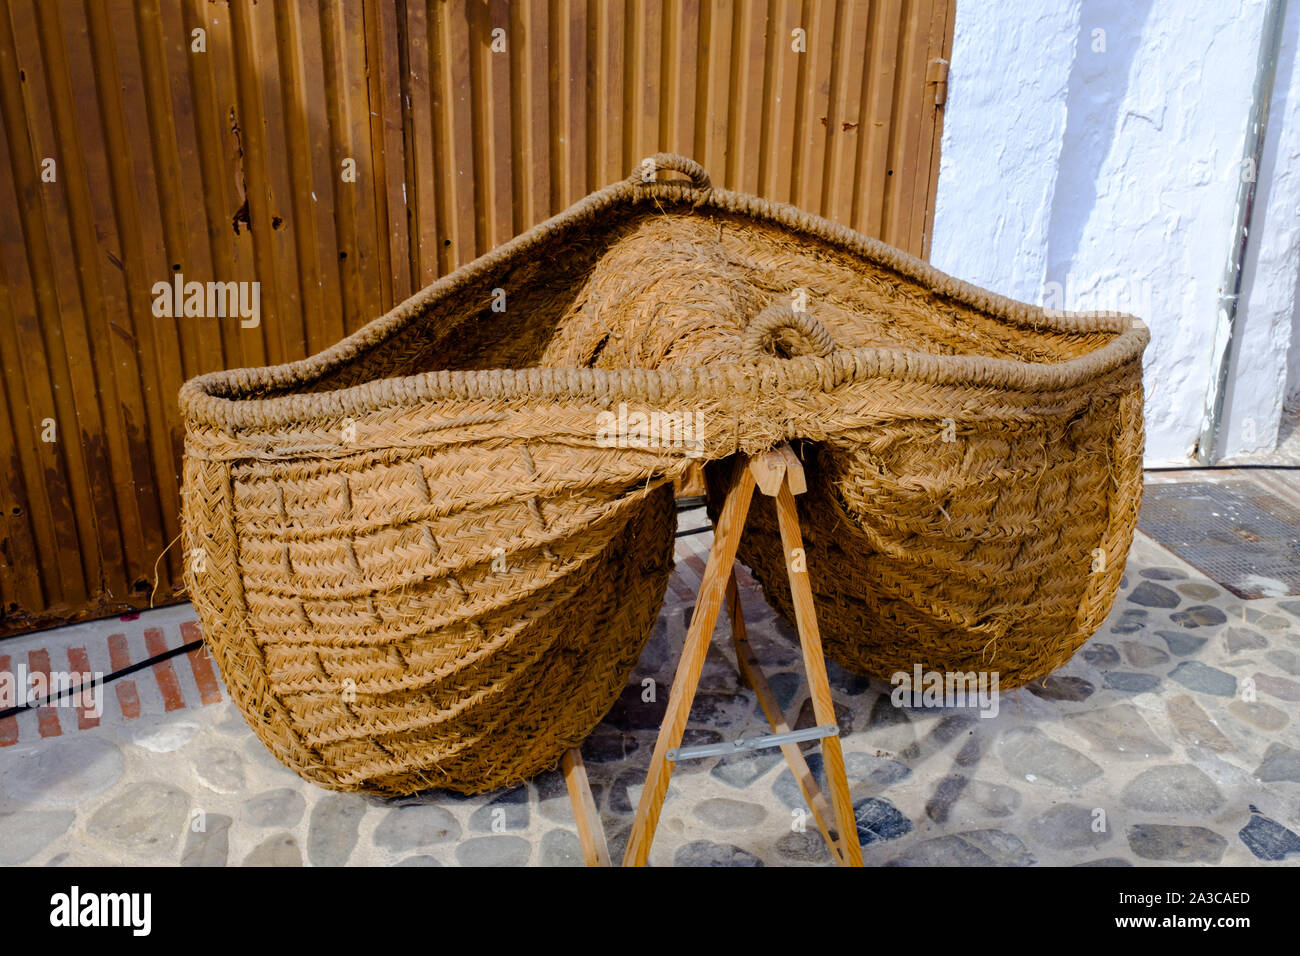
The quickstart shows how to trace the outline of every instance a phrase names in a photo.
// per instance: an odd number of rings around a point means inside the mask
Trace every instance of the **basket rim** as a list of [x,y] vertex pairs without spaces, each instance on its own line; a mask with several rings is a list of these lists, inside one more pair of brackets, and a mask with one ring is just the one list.
[[[791,205],[740,192],[677,181],[643,182],[636,172],[630,178],[595,191],[563,211],[439,279],[327,349],[306,358],[278,365],[215,371],[188,380],[178,393],[181,410],[190,423],[229,427],[280,425],[314,419],[347,417],[385,409],[443,401],[467,401],[525,397],[556,402],[602,400],[659,402],[687,397],[797,389],[827,389],[874,378],[1037,391],[1068,389],[1140,358],[1151,334],[1143,321],[1129,314],[1051,311],[994,293],[949,275],[898,248]],[[509,260],[520,258],[564,230],[590,224],[611,210],[664,202],[712,209],[779,226],[874,262],[941,295],[1015,325],[1061,332],[1117,332],[1115,339],[1085,355],[1057,363],[1033,363],[983,356],[938,354],[896,348],[866,347],[761,363],[716,363],[705,368],[641,369],[540,368],[425,371],[402,377],[380,379],[336,390],[246,399],[268,388],[282,389],[314,382],[417,322],[431,304],[449,297]],[[658,154],[659,168],[677,168],[669,162],[692,162],[671,154]]]

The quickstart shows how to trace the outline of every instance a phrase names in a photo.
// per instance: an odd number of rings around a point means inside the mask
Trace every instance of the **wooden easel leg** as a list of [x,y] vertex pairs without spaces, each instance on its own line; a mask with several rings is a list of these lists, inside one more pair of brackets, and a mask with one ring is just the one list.
[[561,762],[566,784],[574,811],[575,821],[586,864],[590,867],[611,865],[602,824],[600,820],[579,748],[574,747],[564,753]]
[[[734,568],[728,585],[727,598],[731,617],[733,642],[741,675],[753,690],[774,734],[786,733],[791,730],[748,641]],[[785,744],[780,748],[800,789],[816,823],[837,864],[849,866],[850,856],[838,829],[833,823],[833,810],[822,793],[811,770],[797,744]]]
[[[783,481],[775,496],[776,511],[787,568],[800,643],[816,719],[819,725],[837,724],[815,612],[814,600],[806,566],[796,567],[795,552],[804,553],[795,500],[788,483]],[[822,738],[821,748],[837,824],[849,865],[862,866],[862,856],[844,763],[841,741],[838,736]]]
[[627,866],[642,866],[646,864],[672,771],[666,752],[678,746],[686,726],[698,682],[727,586],[755,485],[753,474],[742,459],[738,466],[717,521],[714,538],[665,713],[638,806],[623,863]]

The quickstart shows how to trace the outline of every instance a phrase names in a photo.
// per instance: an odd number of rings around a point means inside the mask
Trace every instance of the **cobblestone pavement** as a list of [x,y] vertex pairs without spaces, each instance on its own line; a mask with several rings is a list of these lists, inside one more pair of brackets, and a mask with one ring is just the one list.
[[[1129,557],[1124,586],[1105,625],[1066,666],[1039,685],[1002,694],[997,717],[983,718],[974,710],[893,707],[890,686],[830,668],[858,824],[867,865],[1283,865],[1300,863],[1300,599],[1239,600],[1140,534]],[[305,783],[275,761],[253,736],[200,655],[183,655],[109,685],[103,717],[83,719],[67,708],[44,708],[0,721],[0,863],[32,865],[150,863],[193,865],[581,865],[581,855],[563,777],[553,770],[514,790],[471,798],[436,792],[395,800],[327,792]],[[802,798],[778,750],[679,764],[650,861],[657,865],[830,865],[811,819],[800,833]],[[679,539],[677,567],[656,630],[624,695],[582,749],[613,854],[623,850],[710,539],[704,534]],[[104,671],[193,639],[192,609],[184,607],[31,635],[0,644],[0,672],[25,659],[35,668],[70,659]],[[710,742],[767,732],[753,694],[737,680],[723,618],[704,670],[686,744]],[[792,630],[769,609],[747,575],[741,583],[751,638],[783,707],[804,727],[813,723]],[[683,529],[704,523],[699,512],[682,516]],[[821,771],[815,745],[806,745],[813,770]],[[646,701],[647,677],[655,681],[656,702]]]

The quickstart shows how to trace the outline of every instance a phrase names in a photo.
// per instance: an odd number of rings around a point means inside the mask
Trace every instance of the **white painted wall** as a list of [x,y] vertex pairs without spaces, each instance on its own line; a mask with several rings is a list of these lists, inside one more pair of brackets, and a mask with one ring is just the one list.
[[[957,10],[931,259],[940,269],[1020,300],[1079,308],[1114,308],[1139,314],[1153,329],[1145,363],[1148,464],[1186,463],[1196,442],[1212,365],[1212,340],[1220,282],[1227,259],[1244,136],[1264,11],[1263,0],[1218,3],[1181,0],[1040,0],[1032,14],[998,0],[959,0]],[[1228,454],[1242,450],[1273,448],[1286,384],[1300,385],[1300,349],[1294,348],[1300,263],[1300,112],[1300,73],[1295,66],[1300,0],[1293,0],[1286,27],[1254,222],[1259,241],[1251,251],[1228,406]]]

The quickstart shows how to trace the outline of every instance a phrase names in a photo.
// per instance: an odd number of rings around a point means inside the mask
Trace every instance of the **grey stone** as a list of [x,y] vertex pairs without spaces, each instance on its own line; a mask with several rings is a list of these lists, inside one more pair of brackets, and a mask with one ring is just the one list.
[[0,865],[9,866],[25,863],[68,829],[74,819],[74,813],[66,810],[37,811],[20,810],[15,812],[0,814],[0,834],[4,835],[0,843]]
[[1150,813],[1193,815],[1208,814],[1222,806],[1225,799],[1210,778],[1198,768],[1189,764],[1156,766],[1145,770],[1125,786],[1121,795],[1122,802],[1127,808]]
[[1235,748],[1209,716],[1193,698],[1185,694],[1166,700],[1165,704],[1167,713],[1176,732],[1183,741],[1190,745],[1221,753],[1232,752]]
[[[620,814],[630,814],[634,812],[635,808],[631,795],[630,788],[640,788],[645,782],[645,773],[634,769],[622,773],[610,787],[609,802],[610,811]],[[572,818],[572,812],[567,819],[561,822],[570,822]]]
[[1021,795],[1013,787],[973,778],[968,784],[960,797],[959,804],[963,809],[968,805],[972,805],[980,810],[985,816],[1002,817],[1010,816],[1020,807],[1022,800]]
[[1037,728],[1016,727],[1003,734],[999,742],[999,753],[1004,765],[1011,774],[1031,782],[1044,781],[1070,788],[1077,787],[1101,775],[1103,771],[1101,767],[1076,750],[1053,740]]
[[628,684],[604,720],[604,724],[619,731],[648,730],[657,730],[664,717],[669,687],[655,687],[655,701],[646,701],[642,699],[647,690],[638,681]]
[[1247,620],[1258,627],[1271,632],[1286,631],[1290,626],[1290,622],[1285,618],[1279,615],[1261,613],[1252,608],[1248,610]]
[[1244,650],[1252,650],[1266,647],[1268,642],[1264,637],[1249,629],[1240,627],[1227,627],[1223,634],[1229,654],[1236,654]]
[[296,839],[292,833],[282,832],[270,836],[249,853],[242,865],[248,867],[260,866],[275,867],[299,867],[303,865],[301,852]]
[[935,786],[933,794],[926,804],[925,811],[927,816],[936,823],[943,823],[947,821],[950,810],[967,785],[969,779],[960,775],[949,775],[939,779]]
[[1184,863],[1218,863],[1227,847],[1227,840],[1216,832],[1203,827],[1154,824],[1141,824],[1129,827],[1127,834],[1129,845],[1134,854],[1143,859]]
[[1119,651],[1111,644],[1093,641],[1083,647],[1082,655],[1085,661],[1099,668],[1104,669],[1117,665],[1120,661]]
[[895,839],[912,831],[913,827],[912,822],[889,801],[882,798],[870,797],[854,803],[854,810],[859,840],[863,846]]
[[457,841],[461,834],[461,826],[450,812],[442,807],[430,804],[416,804],[397,807],[386,812],[375,829],[372,838],[375,846],[396,851]]
[[471,814],[468,824],[470,829],[479,832],[500,832],[527,829],[530,818],[528,800],[528,791],[526,787],[518,787],[494,798]]
[[1163,581],[1178,580],[1183,580],[1187,578],[1187,574],[1179,569],[1160,567],[1149,567],[1141,569],[1138,573],[1142,577],[1151,580]]
[[1208,638],[1177,632],[1158,629],[1155,633],[1163,639],[1168,647],[1171,654],[1185,657],[1196,653],[1204,646]]
[[222,867],[227,866],[229,838],[229,831],[232,821],[230,816],[218,813],[205,814],[203,821],[204,827],[201,832],[194,830],[194,820],[190,825],[180,862],[182,866],[193,867]]
[[1289,720],[1288,715],[1281,710],[1265,703],[1235,700],[1228,705],[1228,711],[1234,716],[1263,730],[1271,732],[1278,730],[1285,726]]
[[[819,726],[814,711],[812,700],[807,698],[802,706],[792,729],[799,730]],[[853,728],[853,721],[852,712],[846,707],[838,702],[832,701],[840,736],[844,737],[851,733]]]
[[456,849],[456,860],[463,866],[476,866],[509,867],[526,865],[531,853],[531,847],[528,841],[516,835],[493,835],[473,838],[461,842]]
[[1125,659],[1132,666],[1142,668],[1149,668],[1168,662],[1169,656],[1165,651],[1146,644],[1133,641],[1127,641],[1123,643]]
[[1253,677],[1256,689],[1277,699],[1293,702],[1300,701],[1300,684],[1290,680],[1260,673],[1255,673]]
[[772,749],[763,749],[720,758],[711,771],[711,776],[735,788],[742,789],[747,787],[783,760],[781,751]]
[[[556,823],[565,824],[573,823],[572,805],[568,796],[567,786],[560,770],[544,772],[533,778],[533,784],[537,787],[538,799],[537,809],[541,817]],[[593,796],[598,807],[603,789],[599,783],[591,782]]]
[[760,859],[734,845],[713,843],[709,841],[695,841],[684,845],[677,850],[673,861],[675,866],[690,867],[733,867],[737,866],[760,867],[764,865]]
[[249,734],[244,747],[244,757],[247,761],[265,772],[262,776],[269,776],[271,781],[282,786],[301,785],[301,780],[296,774],[283,764],[254,736]]
[[1218,589],[1206,584],[1197,582],[1185,582],[1175,586],[1177,591],[1193,600],[1208,601],[1218,597],[1220,593]]
[[246,787],[243,767],[238,753],[227,747],[209,745],[192,758],[196,775],[201,783],[217,793],[234,793],[242,791]]
[[1127,693],[1145,693],[1155,690],[1160,684],[1160,679],[1154,675],[1143,673],[1109,671],[1104,674],[1103,687]]
[[[777,777],[772,786],[772,793],[788,808],[807,808],[802,792],[791,771],[787,768]],[[810,753],[803,755],[823,794],[828,792],[822,756],[818,753]],[[846,761],[846,776],[848,771]]]
[[1174,613],[1170,615],[1170,620],[1185,627],[1190,628],[1205,626],[1216,626],[1226,623],[1227,618],[1223,611],[1216,607],[1202,604],[1193,606]]
[[904,708],[894,707],[889,694],[881,693],[876,699],[872,707],[867,728],[873,746],[894,754],[905,752],[915,741],[915,732],[910,718]]
[[1098,831],[1097,826],[1105,818],[1096,814],[1092,808],[1077,804],[1064,804],[1051,807],[1029,822],[1029,834],[1049,847],[1071,850],[1085,847],[1096,848],[1113,836],[1108,828]]
[[952,713],[944,716],[934,723],[932,728],[925,738],[926,743],[932,745],[934,749],[939,749],[966,733],[971,732],[981,718],[969,713]]
[[1271,819],[1258,815],[1252,815],[1250,822],[1239,831],[1239,837],[1255,857],[1271,862],[1285,859],[1290,853],[1300,853],[1300,835]]
[[305,798],[297,791],[287,788],[277,788],[257,794],[245,803],[244,808],[243,819],[254,826],[263,827],[275,826],[285,828],[294,826],[301,818],[306,806]]
[[123,757],[117,746],[99,736],[86,734],[43,741],[41,746],[28,752],[5,757],[8,767],[3,776],[4,790],[20,804],[59,808],[72,808],[82,805],[87,799],[105,791],[118,782],[123,773]]
[[395,864],[396,867],[442,867],[443,864],[435,857],[427,855],[415,855],[404,859]]
[[748,720],[752,713],[752,698],[746,694],[702,692],[696,695],[691,711],[691,722],[700,726],[713,727],[730,727],[738,721]]
[[[855,697],[865,693],[870,687],[871,683],[870,678],[849,672],[834,662],[828,659],[826,663],[827,675],[832,688],[846,695]],[[783,708],[788,708],[789,704],[782,704]]]
[[1127,596],[1127,600],[1143,607],[1169,609],[1177,607],[1180,602],[1180,597],[1178,593],[1162,585],[1147,581],[1142,581]]
[[1300,676],[1300,657],[1288,650],[1279,649],[1271,651],[1266,654],[1266,659],[1283,671],[1295,676]]
[[614,762],[623,760],[638,749],[639,744],[635,736],[601,724],[587,737],[582,746],[582,754],[585,762],[596,763]]
[[366,802],[361,798],[352,794],[329,793],[320,796],[311,812],[307,840],[308,858],[313,866],[341,866],[347,862],[357,841],[359,823],[366,810]]
[[763,806],[754,803],[726,798],[710,798],[700,802],[693,809],[694,815],[703,822],[711,826],[723,829],[749,828],[758,825],[768,814]]
[[1183,661],[1168,674],[1171,679],[1194,691],[1221,697],[1232,697],[1236,692],[1237,683],[1236,678],[1224,671],[1209,666],[1197,661]]
[[1145,757],[1170,754],[1171,749],[1163,743],[1132,704],[1120,704],[1098,710],[1067,715],[1065,719],[1069,726],[1087,738],[1098,750],[1127,757]]
[[1300,619],[1300,600],[1278,602],[1277,607],[1286,611]]
[[954,759],[955,766],[966,768],[977,766],[984,753],[984,745],[983,738],[972,733],[958,751]]
[[889,757],[851,752],[845,755],[846,775],[851,785],[860,781],[868,781],[881,787],[887,787],[908,778],[912,772],[906,764]]
[[1259,766],[1253,775],[1262,782],[1284,781],[1300,783],[1300,751],[1274,741],[1268,747]]
[[886,866],[1030,866],[1036,861],[1017,837],[1004,831],[990,828],[937,837],[915,843],[898,856],[887,862]]
[[540,852],[540,863],[544,866],[563,866],[582,867],[585,862],[580,841],[574,833],[561,829],[552,829],[543,836]]
[[1080,701],[1090,696],[1094,691],[1094,684],[1079,677],[1056,675],[1049,676],[1025,685],[1027,690],[1043,700]]
[[808,820],[803,832],[793,831],[785,834],[777,842],[776,847],[778,854],[788,859],[800,862],[817,863],[828,863],[831,859],[829,852],[819,830]]
[[1122,611],[1119,620],[1110,626],[1111,633],[1118,634],[1132,633],[1145,628],[1149,612],[1139,608],[1127,608]]
[[[769,685],[777,702],[783,713],[787,714],[804,682],[803,676],[794,672],[782,672],[770,676]],[[828,659],[827,664],[829,677],[830,668],[836,666]]]
[[775,614],[771,620],[772,630],[789,645],[794,648],[799,646],[799,637],[797,632],[793,625],[782,614]]
[[1132,867],[1133,865],[1130,861],[1119,857],[1109,857],[1077,864],[1075,866],[1084,868],[1103,867]]
[[87,834],[122,849],[148,856],[161,857],[176,845],[187,821],[190,797],[182,791],[167,784],[146,781],[128,785],[114,798],[95,812],[86,825]]

